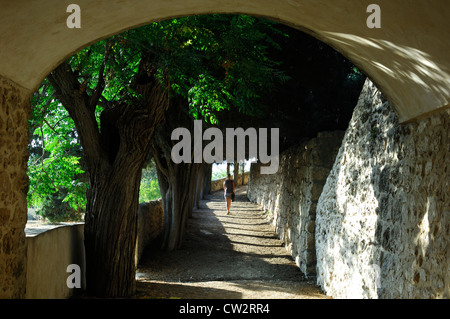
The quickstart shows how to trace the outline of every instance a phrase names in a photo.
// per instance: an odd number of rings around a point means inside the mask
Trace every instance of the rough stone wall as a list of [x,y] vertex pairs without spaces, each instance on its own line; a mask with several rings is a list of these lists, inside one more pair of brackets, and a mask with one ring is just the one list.
[[449,138],[450,109],[417,122],[406,124],[399,124],[397,116],[377,88],[368,80],[365,84],[334,165],[318,203],[316,225],[317,271],[317,282],[327,294],[336,298],[449,298],[450,268],[449,260],[450,176],[450,142]]
[[27,207],[26,196],[28,189],[28,178],[26,174],[26,167],[29,154],[27,150],[29,139],[28,119],[30,112],[29,95],[25,90],[20,89],[10,82],[0,76],[0,298],[24,298],[26,288],[26,243],[24,230],[27,218]]
[[262,205],[269,213],[275,230],[287,249],[292,255],[301,271],[307,276],[314,276],[316,272],[315,239],[315,219],[316,205],[341,143],[344,132],[325,132],[310,140],[301,142],[298,146],[293,147],[280,155],[279,171],[275,174],[260,175],[260,164],[251,164],[250,179],[248,187],[248,196],[250,200]]
[[138,223],[136,247],[135,260],[136,265],[138,265],[139,261],[146,246],[153,240],[157,238],[161,233],[163,229],[163,211],[162,200],[161,199],[139,204],[138,213]]

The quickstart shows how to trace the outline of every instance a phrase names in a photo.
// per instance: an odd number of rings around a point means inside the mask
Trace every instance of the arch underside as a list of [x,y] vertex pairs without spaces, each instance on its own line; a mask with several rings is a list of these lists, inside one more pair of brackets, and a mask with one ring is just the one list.
[[348,58],[371,78],[393,104],[401,122],[413,120],[448,107],[450,94],[450,18],[450,7],[446,0],[423,1],[383,0],[376,1],[381,9],[381,28],[368,28],[366,22],[368,16],[367,7],[372,1],[362,0],[252,0],[138,0],[134,1],[106,0],[79,0],[75,2],[81,7],[81,29],[69,29],[65,23],[69,14],[65,10],[72,1],[46,0],[42,1],[2,1],[0,13],[0,76],[13,82],[31,92],[35,90],[48,73],[64,60],[82,48],[117,33],[153,22],[179,16],[214,13],[240,13],[264,17],[281,22],[309,33],[334,48]]

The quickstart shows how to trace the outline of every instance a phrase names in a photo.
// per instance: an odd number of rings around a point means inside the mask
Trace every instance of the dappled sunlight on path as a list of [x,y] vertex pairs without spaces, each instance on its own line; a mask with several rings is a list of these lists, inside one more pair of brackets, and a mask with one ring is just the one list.
[[164,298],[217,298],[228,299],[253,298],[281,299],[306,298],[326,298],[313,281],[307,281],[297,267],[266,219],[264,211],[247,199],[245,186],[237,188],[236,201],[232,203],[230,216],[226,212],[226,205],[221,191],[214,193],[201,202],[200,209],[195,210],[193,216],[189,221],[182,248],[171,252],[163,252],[154,247],[149,247],[145,252],[137,271],[137,297]]

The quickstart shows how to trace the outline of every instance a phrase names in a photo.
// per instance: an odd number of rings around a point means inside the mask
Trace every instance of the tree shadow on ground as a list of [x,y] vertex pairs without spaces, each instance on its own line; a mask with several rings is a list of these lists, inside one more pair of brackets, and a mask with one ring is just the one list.
[[237,191],[236,201],[232,203],[231,215],[226,215],[226,207],[222,192],[213,193],[200,203],[200,208],[195,210],[189,222],[181,249],[169,252],[160,251],[157,245],[149,246],[144,252],[137,273],[137,297],[143,291],[155,291],[149,296],[156,295],[163,298],[173,297],[188,298],[257,298],[270,296],[270,298],[302,298],[302,291],[308,293],[303,296],[324,297],[314,283],[307,281],[277,237],[262,211],[246,198],[246,187],[240,187]]

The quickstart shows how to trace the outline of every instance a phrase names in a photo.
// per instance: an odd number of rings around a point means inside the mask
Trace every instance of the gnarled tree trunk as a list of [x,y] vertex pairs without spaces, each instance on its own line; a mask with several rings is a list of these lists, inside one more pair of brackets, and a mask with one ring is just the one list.
[[135,272],[134,255],[136,239],[137,215],[140,182],[142,169],[150,149],[150,142],[156,126],[163,121],[163,116],[168,104],[168,96],[157,80],[151,77],[141,77],[139,91],[142,95],[141,100],[137,100],[133,103],[116,103],[103,111],[99,130],[94,113],[96,102],[81,89],[80,85],[68,64],[64,63],[48,76],[58,97],[73,119],[85,154],[90,180],[90,185],[87,197],[87,207],[85,221],[86,274],[88,291],[96,296],[107,297],[129,296],[135,292]]
[[111,297],[125,296],[135,293],[135,272],[134,255],[136,239],[137,215],[140,175],[141,169],[137,166],[140,160],[136,158],[136,166],[125,169],[116,168],[102,169],[92,174],[85,221],[86,277],[88,290],[95,295]]
[[185,163],[175,164],[171,158],[171,149],[177,142],[171,140],[171,132],[178,127],[183,127],[189,129],[192,138],[194,121],[187,113],[188,108],[183,99],[179,98],[173,101],[165,118],[165,124],[157,129],[152,140],[152,153],[157,167],[158,177],[163,204],[164,216],[162,249],[169,251],[179,248],[181,244],[188,217],[192,215],[196,192],[197,184],[197,178],[200,168],[203,164],[199,163],[193,163],[192,153],[191,156],[191,163]]
[[196,175],[200,164],[183,164],[173,164],[167,169],[161,170],[161,164],[157,164],[158,177],[163,204],[164,217],[163,230],[163,238],[161,248],[168,251],[180,248],[183,239],[188,217],[192,214],[195,192]]

